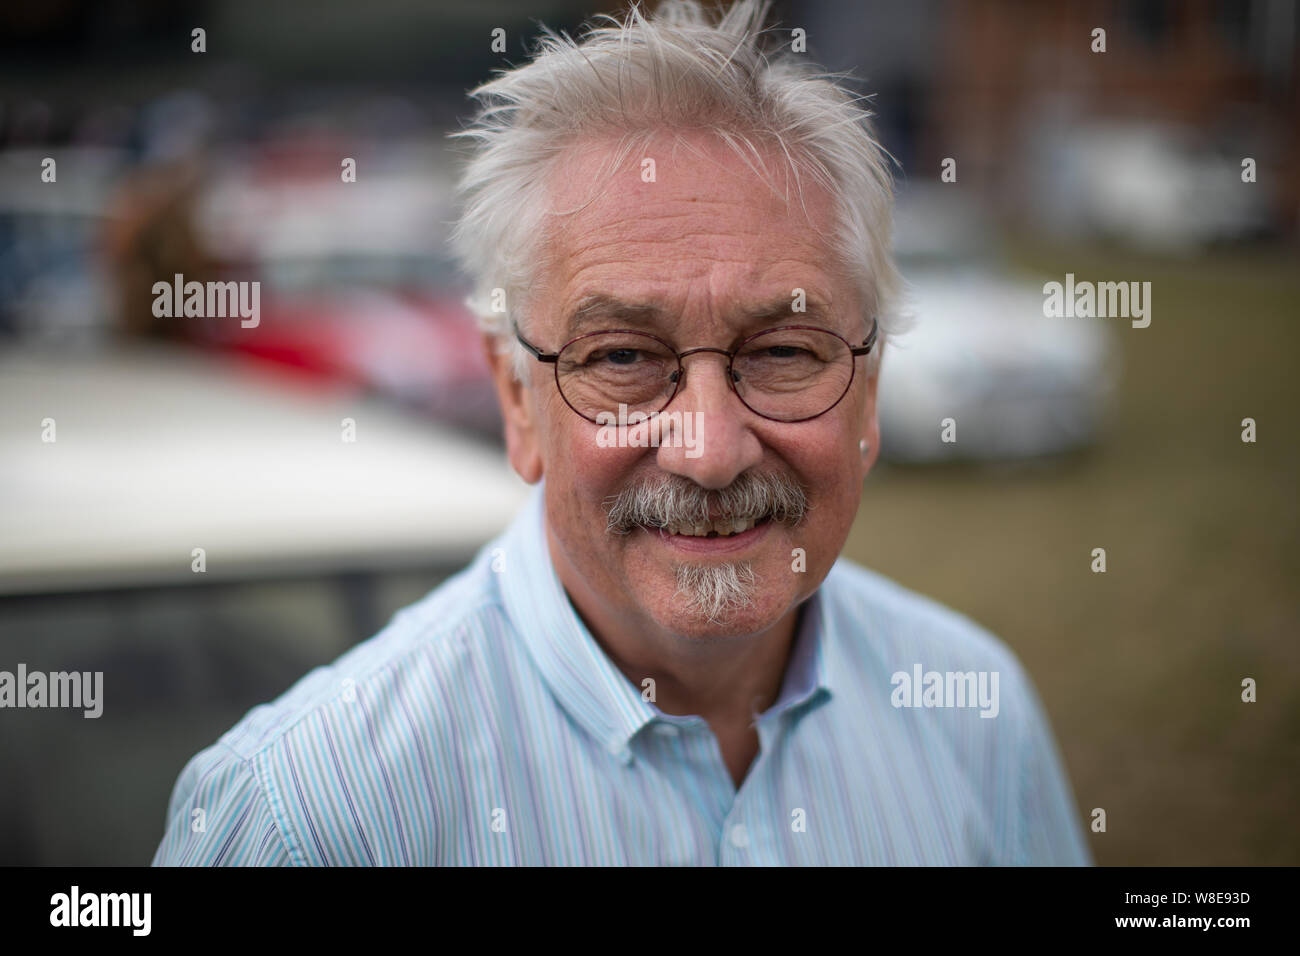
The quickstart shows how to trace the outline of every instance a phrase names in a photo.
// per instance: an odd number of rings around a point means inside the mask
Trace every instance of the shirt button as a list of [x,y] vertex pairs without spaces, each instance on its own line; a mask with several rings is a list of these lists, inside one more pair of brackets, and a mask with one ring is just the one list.
[[729,836],[731,842],[734,847],[744,849],[748,844],[748,837],[746,827],[742,824],[736,824],[731,828]]
[[679,732],[678,728],[672,724],[664,723],[656,723],[654,726],[654,732],[662,736],[669,737],[674,737],[678,736]]
[[609,740],[607,745],[607,749],[612,756],[621,763],[629,766],[633,759],[632,753],[626,746],[625,741],[619,738]]

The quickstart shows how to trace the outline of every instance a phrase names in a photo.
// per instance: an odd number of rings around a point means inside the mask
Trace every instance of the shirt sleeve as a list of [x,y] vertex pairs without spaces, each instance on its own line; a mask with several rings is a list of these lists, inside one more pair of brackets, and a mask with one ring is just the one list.
[[1031,681],[1026,677],[1024,683],[1026,711],[1019,751],[1019,776],[1020,850],[1018,864],[1034,866],[1091,866],[1093,861],[1084,837],[1083,826],[1046,713]]
[[171,796],[164,836],[153,859],[153,866],[290,866],[292,860],[263,789],[248,762],[223,744],[219,743],[195,756],[182,771]]

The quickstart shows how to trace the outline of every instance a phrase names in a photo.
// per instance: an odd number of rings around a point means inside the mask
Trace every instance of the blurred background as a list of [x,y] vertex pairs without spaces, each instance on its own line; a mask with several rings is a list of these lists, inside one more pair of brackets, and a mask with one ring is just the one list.
[[[434,587],[510,521],[526,490],[505,464],[485,362],[446,245],[458,157],[445,136],[468,116],[466,90],[523,58],[538,21],[574,32],[590,14],[620,10],[588,0],[484,2],[47,2],[0,7],[0,669],[104,671],[104,716],[57,710],[0,711],[0,864],[148,864],[161,836],[169,792],[184,762],[255,706],[379,629],[393,612]],[[881,139],[900,165],[897,247],[917,325],[887,350],[880,394],[884,461],[868,480],[846,555],[962,611],[1004,638],[1030,669],[1052,719],[1084,821],[1104,807],[1108,830],[1087,836],[1099,864],[1300,864],[1300,634],[1295,358],[1300,352],[1300,108],[1296,102],[1300,15],[1293,0],[1105,0],[1036,4],[1005,0],[788,0],[774,5],[782,29],[804,28],[810,55],[872,95]],[[260,321],[155,318],[152,285],[180,273],[189,281],[261,281]],[[1126,318],[1045,318],[1043,284],[1076,281],[1151,282],[1150,326],[1134,329]],[[1258,702],[1241,702],[1244,677],[1258,682]],[[1093,573],[1093,548],[1106,549],[1106,573]],[[341,182],[343,159],[356,160],[356,182]],[[940,437],[949,416],[958,441]]]

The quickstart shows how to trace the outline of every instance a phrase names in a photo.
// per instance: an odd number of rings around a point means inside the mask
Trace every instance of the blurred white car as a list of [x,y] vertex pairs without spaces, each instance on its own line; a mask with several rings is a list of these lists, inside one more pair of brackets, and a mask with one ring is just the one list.
[[1102,425],[1118,374],[1109,318],[1046,318],[1041,282],[1015,276],[990,261],[991,233],[973,210],[960,204],[956,190],[912,185],[899,200],[895,250],[909,291],[907,309],[914,318],[912,328],[891,338],[884,356],[879,391],[882,456],[888,461],[916,463],[950,460],[1014,460],[1057,454],[1092,443]]
[[[402,568],[459,568],[507,525],[528,493],[498,449],[345,384],[286,378],[274,370],[174,346],[136,344],[96,354],[19,350],[0,351],[0,595],[159,587],[217,581],[252,582],[273,578],[347,574],[372,576]],[[191,561],[193,548],[202,547],[211,566],[197,579]]]
[[1266,235],[1274,226],[1270,212],[1275,203],[1268,174],[1246,186],[1242,180],[1242,158],[1249,155],[1267,163],[1277,147],[1256,134],[1226,150],[1207,141],[1200,132],[1171,123],[1096,121],[1062,124],[1055,118],[1032,125],[1025,153],[1027,159],[1026,190],[1034,199],[1028,211],[1038,227],[1059,237],[1084,237],[1118,241],[1162,254],[1192,254],[1215,242],[1241,241]]

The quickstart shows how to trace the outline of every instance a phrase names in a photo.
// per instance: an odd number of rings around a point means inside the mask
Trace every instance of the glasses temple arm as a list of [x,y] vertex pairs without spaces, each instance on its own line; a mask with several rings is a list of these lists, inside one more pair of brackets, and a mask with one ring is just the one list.
[[866,355],[870,353],[876,341],[878,333],[878,322],[874,317],[872,329],[862,346],[852,347],[851,351],[854,356]]
[[555,363],[558,358],[558,353],[553,354],[545,353],[537,347],[526,340],[519,331],[517,324],[514,324],[514,330],[515,336],[520,343],[527,350],[539,361],[545,363]]

